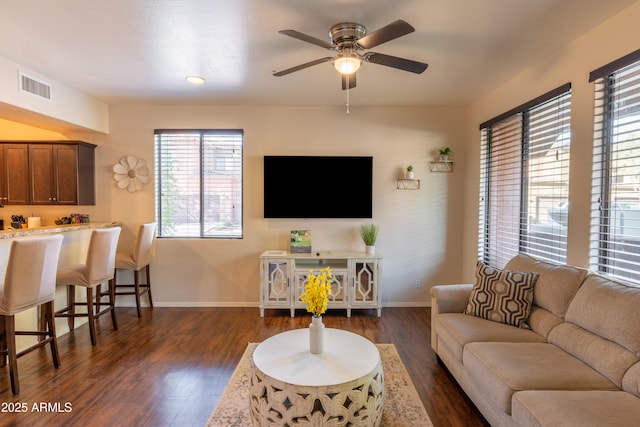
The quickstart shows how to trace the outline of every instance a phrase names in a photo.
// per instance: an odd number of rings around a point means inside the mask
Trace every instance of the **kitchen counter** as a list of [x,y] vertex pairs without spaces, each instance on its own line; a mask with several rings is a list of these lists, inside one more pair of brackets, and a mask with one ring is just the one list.
[[112,222],[93,222],[91,223],[82,223],[59,225],[44,226],[35,228],[9,229],[0,231],[0,239],[9,239],[17,237],[52,234],[91,229],[108,228],[122,225],[120,223]]
[[[63,237],[58,266],[78,264],[85,262],[91,234],[93,229],[117,227],[122,224],[113,222],[94,222],[92,223],[82,223],[63,225],[56,225],[33,228],[1,230],[0,235],[0,281],[5,275],[11,244],[14,238],[19,238],[51,234],[61,234]],[[34,308],[17,314],[16,319],[16,330],[36,330],[38,323],[38,310]],[[66,306],[67,298],[67,286],[56,286],[55,310],[60,309]],[[56,331],[58,336],[68,333],[69,329],[66,319],[56,318]],[[35,337],[19,337],[17,344],[19,351],[35,343]],[[85,298],[84,289],[76,289],[76,299],[82,302]],[[86,322],[86,318],[80,318],[75,321],[77,327]]]

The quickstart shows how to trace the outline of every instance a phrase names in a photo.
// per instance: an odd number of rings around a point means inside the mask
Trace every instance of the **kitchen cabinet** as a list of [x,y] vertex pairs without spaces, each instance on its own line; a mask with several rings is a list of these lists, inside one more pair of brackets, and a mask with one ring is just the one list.
[[28,143],[29,155],[30,204],[37,205],[95,205],[95,158],[94,153],[95,145],[77,141],[66,141],[51,143]]
[[0,147],[0,205],[25,205],[29,203],[29,185],[28,162],[28,153],[26,144],[2,144]]

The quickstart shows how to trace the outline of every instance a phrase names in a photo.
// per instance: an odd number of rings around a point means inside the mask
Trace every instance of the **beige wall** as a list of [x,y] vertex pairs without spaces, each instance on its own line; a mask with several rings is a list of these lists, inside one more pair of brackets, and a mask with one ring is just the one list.
[[639,48],[640,28],[637,24],[640,19],[640,3],[636,3],[563,48],[540,61],[536,65],[475,102],[467,109],[465,147],[468,166],[465,177],[464,204],[465,208],[463,242],[463,280],[472,282],[477,251],[479,151],[480,141],[479,124],[567,82],[572,82],[572,144],[570,168],[568,250],[568,263],[588,267],[589,214],[593,123],[593,85],[588,82],[589,72]]
[[[55,138],[81,139],[98,144],[96,152],[97,203],[96,207],[5,207],[0,214],[6,219],[14,212],[41,215],[48,219],[77,211],[90,214],[93,220],[120,220],[124,225],[120,243],[121,250],[131,247],[137,225],[154,219],[154,182],[133,194],[116,188],[110,168],[123,156],[133,154],[153,163],[153,130],[157,128],[240,128],[245,130],[245,173],[244,240],[162,239],[158,241],[156,258],[153,263],[154,299],[158,305],[257,305],[259,285],[258,256],[266,249],[286,249],[290,229],[313,229],[314,250],[363,250],[356,231],[360,220],[266,220],[262,218],[262,156],[268,154],[370,155],[374,157],[374,222],[382,226],[377,251],[383,255],[383,305],[425,305],[429,303],[428,288],[434,284],[472,281],[477,251],[479,124],[568,81],[573,85],[572,110],[572,145],[569,224],[569,263],[586,266],[588,258],[588,216],[590,181],[593,87],[587,81],[589,71],[638,48],[640,12],[640,2],[621,13],[465,108],[431,107],[393,108],[367,108],[354,106],[348,116],[342,107],[135,106],[110,106],[109,111],[109,134],[65,132]],[[442,144],[454,150],[455,170],[453,174],[429,172],[429,164]],[[4,123],[0,124],[0,139],[20,139],[43,138],[42,130]],[[421,184],[420,191],[396,190],[396,180],[408,164],[413,164]],[[331,195],[291,195],[305,200]],[[300,179],[301,171],[292,175],[292,179]],[[345,171],[345,185],[349,185],[349,176]]]
[[[152,265],[154,300],[159,306],[166,305],[257,305],[259,300],[259,280],[258,257],[265,249],[287,249],[289,229],[312,229],[314,250],[365,250],[356,230],[364,220],[267,220],[262,217],[262,156],[266,154],[371,155],[374,159],[374,220],[381,228],[377,251],[384,256],[382,272],[384,305],[425,305],[429,303],[428,290],[431,285],[459,280],[460,270],[463,174],[464,155],[453,173],[429,173],[429,162],[436,158],[438,147],[448,144],[455,153],[462,152],[463,126],[463,110],[454,108],[370,108],[354,107],[348,116],[342,107],[304,107],[142,106],[113,106],[110,110],[110,131],[108,135],[75,133],[63,135],[70,139],[80,139],[98,144],[96,155],[97,206],[70,209],[91,213],[92,219],[121,221],[124,225],[120,243],[122,249],[131,247],[137,225],[154,219],[154,186],[151,182],[139,192],[131,193],[116,188],[110,168],[123,156],[133,154],[153,164],[153,130],[159,128],[241,128],[245,131],[244,184],[244,240],[192,239],[160,239],[157,244],[157,256]],[[408,164],[413,164],[422,188],[418,191],[396,190],[396,182]],[[66,208],[37,208],[38,214],[48,218],[70,210]],[[311,200],[330,199],[330,195],[291,195],[305,204]],[[304,179],[304,171],[293,171],[291,179]],[[348,171],[344,171],[344,186],[350,185]],[[14,207],[10,210],[29,210],[33,207]],[[30,139],[29,130],[24,128],[24,139]]]

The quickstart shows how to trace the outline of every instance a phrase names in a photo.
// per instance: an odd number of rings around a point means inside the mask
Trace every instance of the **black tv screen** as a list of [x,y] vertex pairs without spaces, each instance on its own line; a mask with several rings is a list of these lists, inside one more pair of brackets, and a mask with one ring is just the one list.
[[372,196],[373,162],[371,156],[264,156],[264,218],[372,218]]

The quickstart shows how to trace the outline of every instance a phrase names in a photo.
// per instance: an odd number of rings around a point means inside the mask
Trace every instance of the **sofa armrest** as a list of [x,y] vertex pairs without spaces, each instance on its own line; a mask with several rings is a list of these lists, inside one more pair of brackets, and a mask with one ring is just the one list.
[[432,314],[445,313],[462,313],[468,304],[469,297],[473,288],[473,284],[455,284],[453,285],[439,285],[432,287],[430,291],[431,297],[431,310]]
[[468,303],[469,297],[473,288],[473,284],[456,284],[452,285],[439,285],[432,287],[430,291],[431,297],[431,344],[434,351],[438,354],[438,338],[439,330],[441,326],[438,318],[438,314],[443,313],[462,313],[465,309]]

